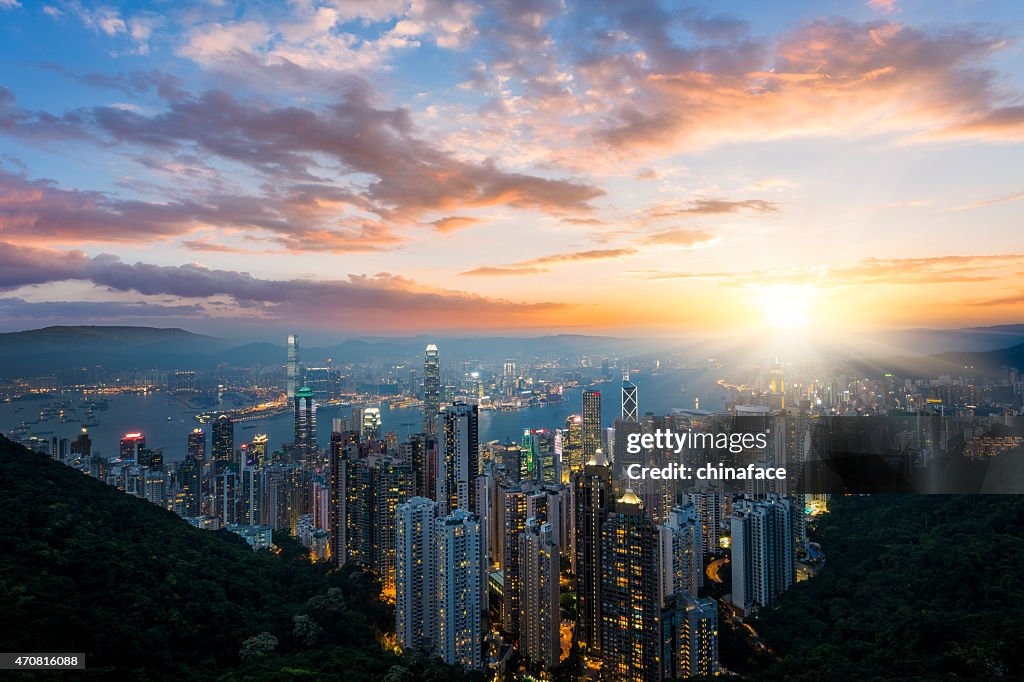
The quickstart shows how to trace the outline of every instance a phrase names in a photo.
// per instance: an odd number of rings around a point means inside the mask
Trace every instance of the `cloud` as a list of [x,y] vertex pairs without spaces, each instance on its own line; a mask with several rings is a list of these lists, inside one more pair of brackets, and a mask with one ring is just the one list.
[[94,321],[161,319],[172,317],[188,318],[202,315],[205,311],[201,305],[163,305],[147,302],[83,301],[27,301],[21,298],[0,298],[0,320],[96,320]]
[[653,233],[641,239],[642,243],[651,245],[693,247],[709,245],[719,238],[710,230],[700,230],[677,228]]
[[686,216],[723,215],[748,211],[758,213],[773,213],[779,211],[779,205],[773,202],[758,199],[732,200],[717,198],[692,200],[688,202],[662,202],[643,210],[641,215],[648,220],[656,220]]
[[[360,252],[386,250],[400,245],[404,240],[382,224],[352,215],[344,220],[339,220],[351,206],[359,206],[359,199],[335,188],[310,184],[292,186],[261,196],[212,194],[194,199],[169,199],[163,202],[116,199],[102,192],[62,189],[50,180],[34,180],[0,169],[0,237],[28,242],[71,243],[106,242],[144,242],[188,235],[202,229],[239,230],[258,235],[267,235],[280,248],[292,251],[324,250],[338,252]],[[196,248],[202,241],[191,240],[189,248]]]
[[361,179],[341,185],[369,211],[388,221],[417,222],[422,214],[500,205],[561,215],[590,212],[590,201],[604,195],[604,191],[587,183],[502,170],[492,158],[476,162],[464,160],[421,138],[408,109],[381,109],[373,103],[375,95],[366,83],[352,79],[340,100],[320,111],[296,106],[270,107],[240,100],[225,91],[213,90],[196,97],[179,96],[169,101],[166,112],[148,116],[119,107],[95,107],[58,117],[19,111],[13,108],[13,95],[0,89],[0,129],[16,135],[92,138],[106,145],[121,145],[141,150],[141,156],[166,155],[215,156],[246,165],[279,183],[287,181],[324,185],[323,175]]
[[0,291],[13,291],[23,287],[65,281],[82,281],[116,292],[129,292],[145,297],[156,296],[181,298],[181,305],[203,305],[225,297],[232,302],[235,316],[298,321],[316,320],[318,324],[352,323],[354,314],[365,327],[373,325],[430,328],[447,324],[461,326],[465,319],[486,328],[503,326],[511,320],[537,325],[549,314],[571,310],[573,306],[552,302],[524,303],[450,290],[425,287],[410,279],[395,274],[351,275],[341,280],[259,279],[249,273],[209,268],[196,263],[179,266],[161,266],[144,263],[129,264],[112,255],[89,256],[82,251],[64,251],[0,243]]
[[1024,199],[1024,191],[1019,191],[1003,196],[991,199],[978,201],[966,204],[943,209],[943,212],[954,212],[968,210],[1002,204],[1014,202]]
[[991,254],[987,255],[956,255],[910,258],[866,258],[852,265],[840,266],[823,266],[818,268],[704,272],[655,270],[634,273],[640,278],[651,280],[704,280],[717,281],[724,286],[735,287],[776,284],[812,285],[818,287],[831,287],[877,285],[925,285],[990,282],[1005,279],[1004,269],[1024,263],[1024,254]]
[[436,231],[442,233],[447,233],[456,231],[471,227],[480,224],[485,221],[478,218],[459,216],[448,216],[428,223],[433,226]]
[[535,274],[549,271],[551,265],[588,261],[615,259],[635,254],[638,251],[634,248],[616,248],[612,249],[599,249],[574,252],[552,254],[520,262],[496,266],[481,266],[459,274],[467,276],[494,276]]
[[978,307],[987,307],[1014,306],[1024,304],[1024,290],[1020,292],[1006,296],[985,299],[968,302],[967,305]]
[[611,65],[612,55],[600,54],[591,59],[604,64],[622,81],[613,88],[634,87],[632,96],[611,98],[619,103],[594,132],[596,141],[621,154],[643,157],[711,147],[723,143],[772,140],[809,135],[858,136],[888,132],[916,135],[943,131],[943,135],[1006,136],[1020,134],[1021,108],[1003,106],[1008,93],[996,83],[992,70],[981,67],[985,60],[1006,44],[1004,38],[970,27],[924,30],[885,20],[860,23],[838,18],[815,20],[783,35],[762,49],[738,50],[732,62],[709,69],[707,54],[664,45],[664,41],[638,32],[629,37],[642,47],[658,46],[664,53],[644,68]]
[[897,4],[896,0],[868,0],[867,5],[873,9],[886,13],[892,13],[897,11]]

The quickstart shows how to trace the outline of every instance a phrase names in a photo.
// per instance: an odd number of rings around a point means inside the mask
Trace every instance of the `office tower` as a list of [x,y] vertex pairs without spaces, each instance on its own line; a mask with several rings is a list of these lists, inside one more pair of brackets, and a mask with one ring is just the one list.
[[184,502],[184,517],[198,517],[201,513],[202,490],[201,485],[201,464],[190,451],[178,468],[177,477]]
[[250,444],[248,451],[249,459],[253,466],[258,468],[263,467],[269,464],[268,437],[266,434],[256,434]]
[[520,547],[519,536],[525,529],[527,520],[529,516],[527,503],[529,492],[524,489],[525,484],[517,484],[504,487],[501,492],[503,516],[502,521],[504,546],[498,562],[502,571],[503,582],[502,597],[502,621],[503,629],[510,634],[514,642],[518,640],[520,633],[520,618],[521,614],[520,601],[521,592],[520,567]]
[[601,447],[601,395],[599,391],[584,390],[582,400],[582,410],[581,439],[583,456],[587,462],[593,458],[597,449]]
[[382,421],[380,407],[364,407],[361,412],[361,438],[364,440],[379,440],[381,437],[381,431]]
[[120,442],[120,460],[137,462],[146,446],[145,436],[142,433],[136,432],[126,433]]
[[502,389],[505,396],[510,398],[515,396],[519,388],[517,363],[513,360],[509,359],[504,362],[503,366]]
[[396,512],[398,505],[413,497],[414,477],[410,466],[388,459],[381,459],[376,462],[372,472],[374,489],[373,498],[373,539],[370,567],[381,579],[383,593],[390,596],[395,594]]
[[430,344],[426,347],[424,367],[423,428],[423,432],[429,436],[438,436],[438,425],[437,416],[440,409],[441,396],[440,381],[440,364],[438,348],[435,344]]
[[594,456],[574,478],[575,543],[575,570],[577,605],[577,620],[575,635],[577,643],[591,653],[599,652],[602,648],[601,613],[601,536],[602,528],[609,511],[613,508],[611,472],[603,451],[599,448]]
[[746,615],[754,609],[773,604],[778,595],[793,585],[796,579],[795,534],[795,511],[790,500],[771,495],[766,500],[753,502],[746,500],[739,501],[730,517],[731,537],[732,604]]
[[572,475],[581,470],[586,461],[583,456],[582,441],[582,415],[571,415],[566,418],[565,427],[561,432],[561,455],[563,482],[568,482]]
[[233,462],[235,458],[234,451],[234,423],[227,415],[222,414],[215,419],[212,426],[212,442],[211,456],[216,474],[225,466]]
[[286,396],[289,401],[294,398],[300,386],[299,355],[299,345],[298,336],[293,334],[288,337],[286,376]]
[[313,392],[309,387],[303,387],[297,391],[294,397],[294,442],[296,459],[306,462],[312,462],[318,457],[316,438],[317,434],[316,415],[316,403]]
[[520,591],[518,620],[520,625],[519,650],[523,655],[547,669],[557,664],[560,657],[559,548],[552,538],[552,524],[540,523],[535,516],[526,521],[524,531],[518,534]]
[[662,611],[660,598],[659,559],[659,529],[642,511],[641,500],[629,489],[616,501],[615,510],[609,514],[601,530],[601,561],[600,584],[603,673],[610,679],[634,682],[656,682],[662,680]]
[[475,478],[479,475],[479,418],[477,406],[457,403],[444,408],[438,419],[439,447],[436,486],[437,499],[440,513],[446,514],[457,509],[471,511],[476,508]]
[[398,644],[404,649],[414,648],[429,651],[435,647],[439,612],[436,599],[437,559],[436,534],[436,502],[422,497],[415,497],[396,507],[396,633]]
[[72,443],[71,448],[71,452],[73,455],[77,455],[81,458],[86,458],[91,456],[91,447],[92,443],[87,431],[87,428],[83,426],[80,433]]
[[318,367],[316,368],[307,368],[305,372],[304,385],[310,389],[313,393],[315,400],[320,403],[325,402],[331,398],[331,373],[329,368],[325,367]]
[[632,383],[627,375],[623,378],[621,389],[622,401],[621,420],[627,422],[639,422],[638,399],[638,390],[636,384]]
[[663,602],[668,602],[671,596],[685,591],[692,595],[697,595],[703,583],[703,550],[700,525],[693,504],[674,506],[669,512],[666,522],[661,529],[661,555],[662,567],[661,574]]
[[663,611],[663,633],[664,649],[662,678],[673,678],[710,677],[718,673],[718,624],[717,603],[711,598],[696,599],[686,591],[672,596]]
[[457,509],[450,514],[436,521],[438,559],[437,563],[438,653],[445,663],[453,665],[460,664],[469,669],[480,669],[482,665],[482,620],[480,596],[481,564],[480,527],[474,516],[465,510]]
[[206,440],[205,433],[202,429],[197,427],[188,435],[188,439],[187,454],[192,456],[196,462],[203,462],[206,458]]

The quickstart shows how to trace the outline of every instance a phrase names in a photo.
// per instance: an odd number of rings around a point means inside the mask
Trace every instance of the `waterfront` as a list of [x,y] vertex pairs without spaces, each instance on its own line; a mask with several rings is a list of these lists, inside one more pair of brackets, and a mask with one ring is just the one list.
[[[201,410],[192,409],[164,392],[106,396],[107,408],[96,413],[97,424],[89,428],[94,451],[105,457],[117,456],[121,436],[126,432],[140,431],[146,435],[148,447],[163,449],[166,462],[177,462],[184,458],[188,433],[199,424],[193,418]],[[693,409],[696,397],[702,409],[719,410],[724,408],[729,391],[715,383],[719,369],[662,370],[656,374],[636,374],[631,378],[638,387],[640,412],[668,413],[677,408]],[[515,438],[526,428],[563,428],[567,417],[581,412],[582,388],[566,389],[563,402],[511,411],[483,410],[480,414],[480,438],[482,442]],[[273,449],[293,440],[293,424],[290,412],[263,419],[237,423],[235,429],[236,445],[251,440],[256,433],[266,433]],[[7,436],[23,422],[37,419],[43,407],[56,402],[57,396],[0,403],[0,429]],[[419,408],[382,409],[382,431],[397,431],[400,440],[422,429],[422,417]],[[74,421],[61,422],[58,416],[28,426],[28,434],[48,439],[53,437],[75,439],[82,425]],[[609,427],[619,415],[621,406],[618,380],[594,386],[602,393],[602,424]],[[326,405],[318,409],[318,442],[323,446],[329,443],[332,418],[350,414],[350,408]],[[59,398],[75,405],[82,401],[82,393],[68,393]],[[224,405],[224,409],[242,407],[238,405]]]

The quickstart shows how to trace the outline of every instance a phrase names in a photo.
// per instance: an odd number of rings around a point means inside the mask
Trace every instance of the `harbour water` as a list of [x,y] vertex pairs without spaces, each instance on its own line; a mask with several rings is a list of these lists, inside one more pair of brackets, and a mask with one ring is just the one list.
[[[148,448],[162,448],[166,462],[180,461],[185,455],[188,433],[199,424],[193,419],[197,411],[161,392],[147,394],[115,395],[106,398],[106,409],[95,412],[96,425],[89,428],[94,451],[105,457],[117,456],[121,437],[128,432],[139,431],[145,434]],[[729,392],[716,384],[717,370],[662,370],[656,374],[635,374],[630,378],[638,387],[640,413],[666,414],[677,408],[693,409],[698,398],[701,409],[722,410]],[[565,390],[563,402],[511,411],[482,410],[480,414],[480,441],[515,439],[527,428],[563,428],[567,417],[581,412],[582,388]],[[235,429],[236,444],[248,441],[257,433],[266,433],[273,449],[293,440],[292,416],[286,413],[262,420],[237,423]],[[56,402],[54,397],[0,403],[0,430],[8,435],[25,421],[37,420],[44,406]],[[382,431],[396,431],[401,439],[422,429],[422,417],[419,408],[382,409]],[[81,423],[54,416],[27,426],[29,433],[48,440],[52,437],[74,439],[80,431]],[[609,427],[619,416],[621,408],[619,381],[611,381],[594,387],[602,393],[602,424]],[[318,443],[328,444],[332,418],[351,412],[345,407],[321,406],[318,410]],[[69,394],[62,398],[72,404],[81,404],[81,394]],[[74,412],[80,417],[85,413],[79,409]]]

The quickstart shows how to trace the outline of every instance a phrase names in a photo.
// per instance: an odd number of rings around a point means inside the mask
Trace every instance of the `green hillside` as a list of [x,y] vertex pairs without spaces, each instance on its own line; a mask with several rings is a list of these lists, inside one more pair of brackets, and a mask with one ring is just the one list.
[[[764,674],[751,674],[752,679],[806,680],[843,679],[1024,679],[1024,496],[896,496],[834,498],[831,513],[818,522],[817,535],[827,555],[826,567],[816,578],[799,584],[782,598],[778,608],[764,612],[755,627],[780,659]],[[752,663],[757,671],[766,662]]]
[[0,437],[0,639],[6,652],[86,652],[87,676],[126,679],[293,679],[330,674],[346,675],[346,679],[462,679],[456,669],[383,651],[375,634],[393,627],[392,612],[378,600],[379,586],[368,575],[352,570],[330,572],[322,565],[311,565],[295,541],[275,538],[284,548],[280,555],[253,551],[234,533],[196,530],[171,513],[127,495]]

